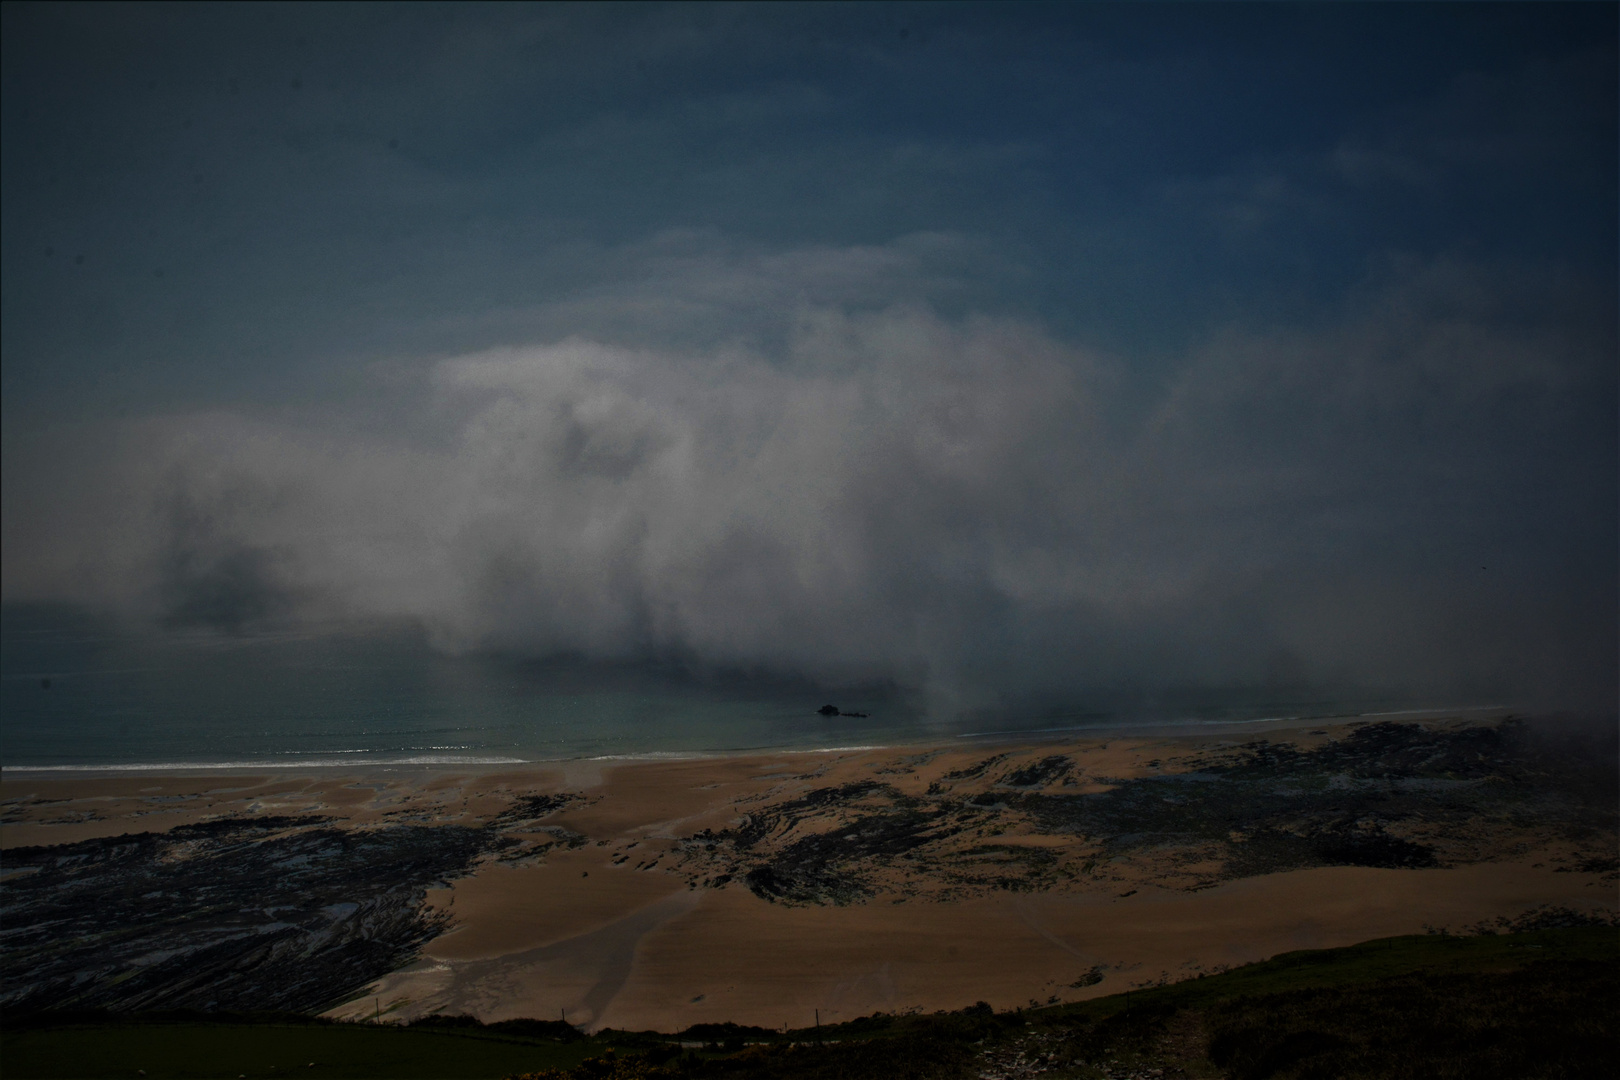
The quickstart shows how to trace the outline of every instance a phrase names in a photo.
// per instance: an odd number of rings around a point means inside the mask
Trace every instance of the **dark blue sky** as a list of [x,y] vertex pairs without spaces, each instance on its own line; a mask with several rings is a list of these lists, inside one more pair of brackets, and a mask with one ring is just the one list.
[[[494,6],[10,5],[4,6],[3,369],[8,599],[58,597],[168,612],[197,610],[194,593],[257,597],[223,622],[323,607],[419,617],[457,641],[616,654],[648,650],[836,675],[852,665],[973,694],[1123,666],[1147,681],[1239,681],[1282,670],[1320,679],[1409,682],[1480,689],[1534,638],[1539,653],[1500,688],[1612,702],[1615,583],[1616,9],[1612,4]],[[430,521],[408,512],[390,468],[481,496]],[[798,519],[771,510],[785,484],[840,532],[801,549]],[[799,442],[818,408],[863,418],[836,453]],[[940,444],[922,435],[953,393],[983,412]],[[674,490],[712,515],[701,537],[651,494]],[[815,606],[879,627],[845,649]],[[1416,627],[1391,662],[1380,630],[1404,611]],[[787,593],[787,613],[767,625],[731,613]],[[753,434],[721,447],[693,436],[731,426]],[[353,561],[394,569],[352,591]],[[942,465],[955,437],[977,472]],[[832,479],[816,494],[793,486],[811,468]],[[591,629],[598,595],[622,615]]]

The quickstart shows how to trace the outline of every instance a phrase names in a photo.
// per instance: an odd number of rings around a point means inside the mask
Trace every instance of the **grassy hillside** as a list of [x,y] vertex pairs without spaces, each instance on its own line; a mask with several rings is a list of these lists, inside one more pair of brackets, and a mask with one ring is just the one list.
[[139,1077],[160,1078],[268,1077],[331,1078],[446,1078],[491,1078],[547,1067],[571,1068],[605,1047],[579,1040],[568,1043],[503,1035],[493,1031],[279,1022],[223,1022],[133,1019],[8,1030],[0,1044],[0,1073],[7,1078]]
[[8,1022],[0,1053],[0,1071],[8,1078],[129,1077],[334,1077],[662,1077],[898,1078],[999,1076],[1308,1078],[1321,1077],[1611,1077],[1620,1045],[1620,932],[1608,926],[1468,937],[1425,936],[1388,939],[1342,949],[1292,953],[1222,974],[1078,1003],[999,1014],[984,1006],[932,1016],[875,1016],[832,1027],[783,1033],[714,1024],[674,1036],[608,1031],[583,1039],[556,1023],[519,1022],[487,1027],[454,1019],[403,1027],[288,1022],[288,1017],[37,1017],[31,1022]]

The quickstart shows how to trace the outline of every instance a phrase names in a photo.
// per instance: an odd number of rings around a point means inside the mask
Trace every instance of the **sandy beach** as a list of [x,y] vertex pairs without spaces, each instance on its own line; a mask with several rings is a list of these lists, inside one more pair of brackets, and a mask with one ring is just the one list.
[[[982,999],[999,1008],[1082,998],[1218,970],[1284,952],[1484,923],[1547,908],[1606,913],[1617,906],[1613,832],[1522,820],[1456,801],[1495,792],[1491,776],[1389,780],[1388,763],[1420,737],[1441,746],[1496,728],[1443,719],[1418,725],[1319,726],[1258,736],[1127,737],[1019,745],[894,748],[665,761],[598,761],[481,768],[73,777],[8,772],[0,783],[0,840],[7,850],[76,843],[203,822],[265,818],[285,834],[316,824],[363,834],[409,826],[499,830],[500,844],[421,895],[438,932],[411,965],[376,980],[330,1014],[408,1019],[434,1012],[470,1013],[486,1020],[562,1016],[579,1025],[674,1031],[702,1021],[797,1026],[885,1011],[956,1009]],[[1350,750],[1385,762],[1375,815],[1319,810],[1353,789]],[[1147,822],[1146,803],[1179,817],[1142,825],[1141,837],[1099,829],[1096,807]],[[1270,825],[1240,820],[1211,827],[1212,815],[1242,813],[1264,781]],[[1214,776],[1235,793],[1213,804]],[[1310,820],[1339,847],[1311,840]]]

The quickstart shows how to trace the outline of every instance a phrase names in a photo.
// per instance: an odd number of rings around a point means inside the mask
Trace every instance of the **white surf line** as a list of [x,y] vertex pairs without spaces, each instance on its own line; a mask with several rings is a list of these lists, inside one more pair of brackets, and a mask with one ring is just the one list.
[[856,745],[850,746],[799,748],[764,746],[714,750],[668,751],[597,755],[588,757],[549,759],[536,759],[536,763],[559,763],[573,761],[606,762],[666,762],[716,760],[762,756],[861,752],[892,749],[889,745]]
[[528,759],[504,757],[467,757],[443,755],[429,755],[404,758],[372,759],[314,759],[294,761],[234,761],[212,762],[53,765],[37,766],[0,766],[0,774],[51,772],[138,772],[220,770],[274,770],[308,768],[346,768],[359,766],[436,765],[487,765],[528,764]]
[[677,761],[713,760],[731,756],[729,752],[719,751],[650,751],[648,752],[598,755],[588,757],[552,759],[559,762],[574,761],[605,762],[654,762]]
[[783,754],[851,753],[884,750],[892,749],[886,745],[852,745],[846,746],[800,749],[790,749],[778,751]]

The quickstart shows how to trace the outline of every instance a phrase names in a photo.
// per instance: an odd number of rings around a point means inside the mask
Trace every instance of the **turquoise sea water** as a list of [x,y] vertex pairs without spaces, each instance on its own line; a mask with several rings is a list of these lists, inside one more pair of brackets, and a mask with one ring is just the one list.
[[[1144,704],[1078,702],[1071,708],[929,716],[916,697],[884,687],[831,690],[792,680],[734,675],[697,675],[678,666],[450,655],[434,650],[420,632],[404,627],[329,627],[316,631],[224,635],[129,628],[66,610],[7,606],[0,636],[0,765],[7,769],[157,768],[200,765],[267,766],[490,763],[612,756],[688,755],[757,749],[892,745],[1162,722],[1195,726],[1287,715],[1328,716],[1352,711],[1401,709],[1412,703],[1381,699],[1350,702],[1317,695],[1255,691],[1201,692]],[[869,716],[826,718],[815,711],[828,702]]]

